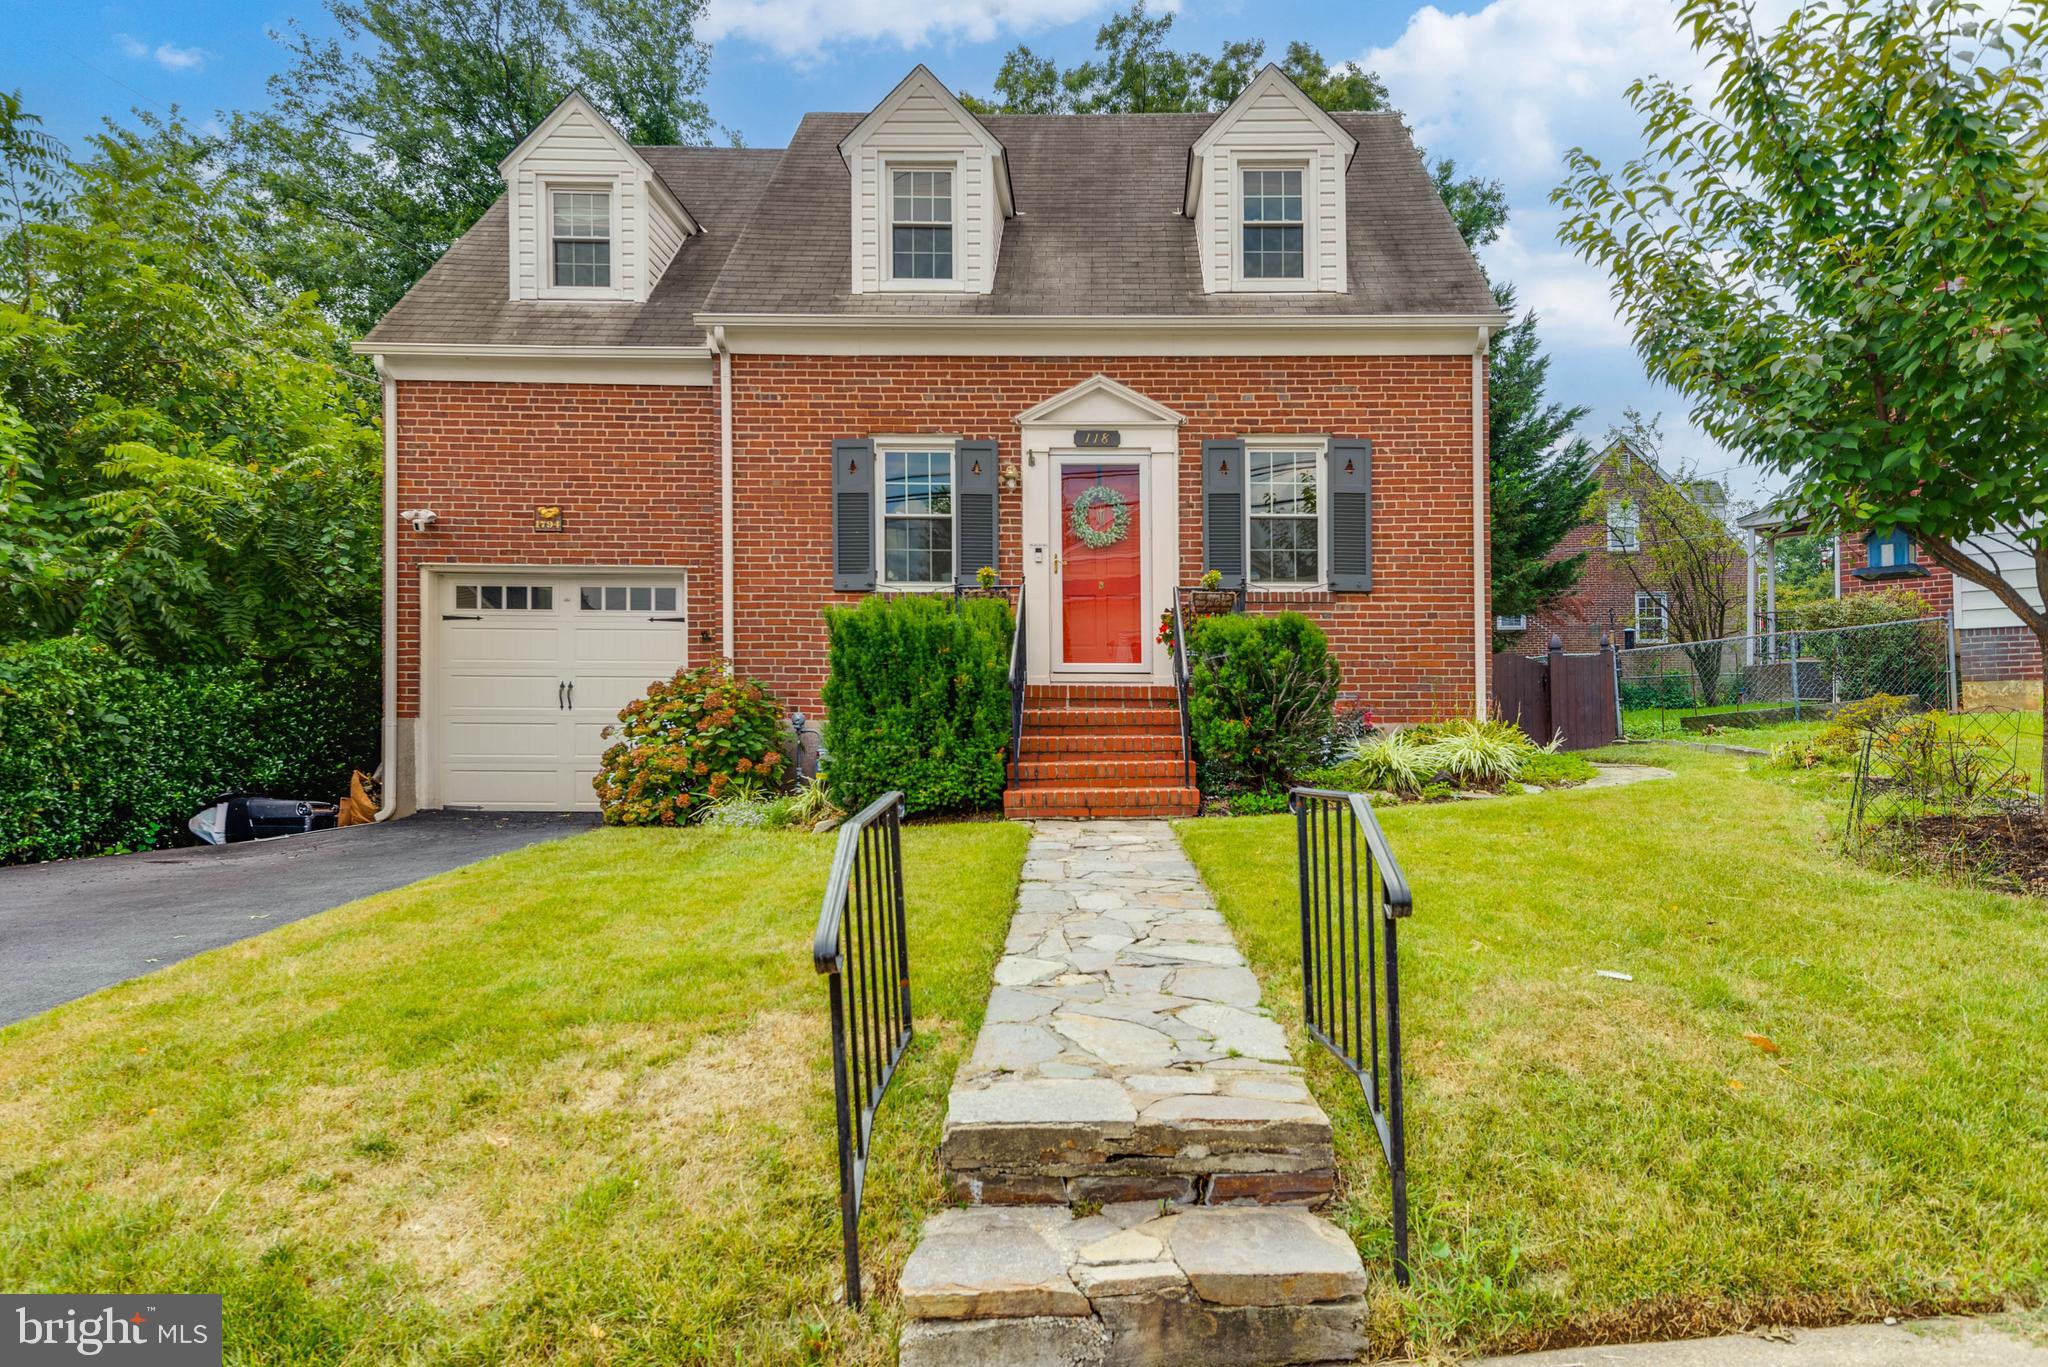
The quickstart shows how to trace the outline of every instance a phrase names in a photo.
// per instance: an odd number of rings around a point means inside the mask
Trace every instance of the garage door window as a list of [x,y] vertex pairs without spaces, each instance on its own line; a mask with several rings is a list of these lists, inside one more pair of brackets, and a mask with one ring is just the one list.
[[459,610],[552,611],[552,587],[547,585],[459,584],[455,587],[455,606]]
[[677,607],[677,589],[673,586],[615,585],[581,586],[579,593],[580,610],[586,612],[674,612]]

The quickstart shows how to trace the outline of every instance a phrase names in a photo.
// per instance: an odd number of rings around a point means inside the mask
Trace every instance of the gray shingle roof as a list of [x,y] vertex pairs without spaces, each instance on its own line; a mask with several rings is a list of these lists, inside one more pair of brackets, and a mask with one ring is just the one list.
[[1333,116],[1359,142],[1347,181],[1349,293],[1251,296],[1203,293],[1192,222],[1181,214],[1189,148],[1215,115],[991,116],[983,122],[1007,148],[1018,215],[1006,224],[994,289],[989,295],[850,294],[850,182],[836,146],[865,114],[806,115],[786,151],[644,147],[640,152],[711,231],[686,243],[645,305],[570,304],[506,300],[506,214],[502,200],[447,253],[365,341],[686,346],[703,340],[694,314],[835,314],[865,316],[1275,316],[1492,314],[1495,303],[1396,114],[1340,113]]
[[644,147],[635,149],[707,230],[685,241],[645,304],[511,300],[508,296],[508,210],[502,196],[370,332],[363,343],[441,343],[479,345],[693,346],[703,344],[704,332],[693,320],[769,183],[783,154],[779,149]]

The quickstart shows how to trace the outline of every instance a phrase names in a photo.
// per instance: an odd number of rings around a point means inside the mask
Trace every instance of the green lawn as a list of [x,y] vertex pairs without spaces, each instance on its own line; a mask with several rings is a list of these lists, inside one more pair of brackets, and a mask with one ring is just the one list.
[[[886,1305],[859,1316],[831,1304],[841,1278],[825,989],[811,968],[810,941],[834,841],[828,836],[608,830],[507,855],[219,950],[0,1032],[0,1285],[11,1291],[221,1291],[232,1364],[891,1362],[897,1322]],[[884,1104],[867,1199],[868,1277],[886,1292],[940,1188],[933,1156],[949,1081],[979,1022],[1016,888],[1027,832],[1012,824],[908,827],[904,835],[918,1041]]]
[[[1379,1292],[1375,1332],[1383,1345],[1458,1352],[1700,1334],[1775,1322],[1816,1322],[2041,1300],[2048,1267],[2048,904],[1882,875],[1836,859],[1827,838],[1835,809],[1744,760],[1670,747],[1627,747],[1626,758],[1678,769],[1678,780],[1504,802],[1399,807],[1379,814],[1415,888],[1416,916],[1404,929],[1403,971],[1417,1282],[1410,1293]],[[1289,818],[1185,822],[1178,828],[1291,1029],[1299,1021],[1298,931]],[[1314,1048],[1304,1048],[1319,1094],[1336,1119],[1348,1191],[1337,1213],[1381,1267],[1389,1254],[1384,1168],[1353,1083]],[[1767,1035],[1783,1052],[1771,1056],[1743,1037]],[[1631,983],[1596,977],[1601,968],[1633,974]]]

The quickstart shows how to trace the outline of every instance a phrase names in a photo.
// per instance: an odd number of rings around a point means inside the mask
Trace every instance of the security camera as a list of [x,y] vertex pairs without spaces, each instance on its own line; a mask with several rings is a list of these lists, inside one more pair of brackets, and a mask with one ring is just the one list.
[[435,525],[438,519],[436,513],[429,509],[417,509],[419,510],[402,511],[398,514],[399,518],[408,523],[415,532],[422,532]]

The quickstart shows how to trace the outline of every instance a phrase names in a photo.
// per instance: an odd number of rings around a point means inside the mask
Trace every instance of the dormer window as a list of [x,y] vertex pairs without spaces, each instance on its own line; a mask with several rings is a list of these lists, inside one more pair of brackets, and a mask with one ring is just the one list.
[[551,192],[552,284],[558,288],[581,289],[609,289],[612,283],[610,193],[600,190],[556,190]]
[[1304,230],[1303,169],[1295,167],[1245,169],[1242,173],[1242,216],[1243,276],[1249,280],[1300,280],[1304,278]]
[[951,169],[896,169],[892,171],[891,222],[892,252],[892,277],[899,281],[952,281],[954,277],[953,176]]

